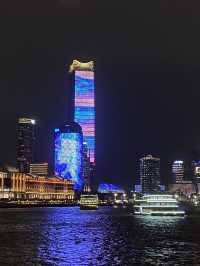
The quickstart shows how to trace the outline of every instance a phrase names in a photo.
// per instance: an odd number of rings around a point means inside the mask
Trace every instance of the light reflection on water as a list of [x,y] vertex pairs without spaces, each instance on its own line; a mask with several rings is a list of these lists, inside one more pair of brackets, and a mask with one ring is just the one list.
[[107,207],[101,208],[97,211],[80,211],[79,208],[44,208],[22,209],[5,209],[0,210],[0,265],[92,265],[164,265],[200,265],[200,236],[199,232],[200,224],[200,217],[196,217],[192,218],[188,217],[157,217],[143,216],[135,217],[127,213],[125,209],[114,209]]

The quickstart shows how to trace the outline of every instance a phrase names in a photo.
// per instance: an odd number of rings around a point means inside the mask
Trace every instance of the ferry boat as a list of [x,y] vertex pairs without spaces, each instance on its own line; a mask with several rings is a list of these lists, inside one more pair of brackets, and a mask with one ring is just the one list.
[[181,209],[176,198],[175,199],[173,195],[167,194],[153,194],[155,195],[148,194],[150,195],[145,195],[140,199],[136,199],[134,205],[134,214],[145,215],[158,215],[183,216],[185,215],[185,211]]
[[82,210],[86,209],[84,210],[94,210],[98,209],[98,195],[94,194],[96,195],[86,194],[82,194],[80,198],[80,209]]

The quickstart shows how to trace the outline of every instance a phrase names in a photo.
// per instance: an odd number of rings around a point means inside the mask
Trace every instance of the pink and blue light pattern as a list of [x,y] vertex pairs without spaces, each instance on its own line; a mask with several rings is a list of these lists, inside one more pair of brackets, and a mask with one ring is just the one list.
[[82,127],[83,137],[84,142],[86,142],[88,146],[88,148],[90,152],[90,161],[95,164],[95,97],[94,76],[94,72],[92,71],[75,71],[75,97],[74,102],[75,100],[74,120]]

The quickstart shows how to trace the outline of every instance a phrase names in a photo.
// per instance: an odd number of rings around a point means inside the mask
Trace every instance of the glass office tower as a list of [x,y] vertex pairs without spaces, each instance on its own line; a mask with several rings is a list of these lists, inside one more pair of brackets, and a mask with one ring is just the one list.
[[152,193],[160,191],[160,158],[156,158],[151,155],[148,155],[140,159],[140,181],[142,188],[142,192],[145,193]]
[[17,161],[18,167],[20,172],[27,173],[29,172],[29,169],[30,163],[33,163],[35,159],[35,120],[30,118],[19,118],[18,122],[17,137]]
[[81,189],[83,185],[82,168],[82,163],[83,141],[82,128],[76,123],[74,122],[72,123],[68,123],[63,126],[59,128],[55,129],[55,175],[60,176],[66,179],[71,180],[76,183],[74,189]]
[[184,161],[180,160],[177,160],[173,162],[172,167],[173,182],[176,183],[181,183],[184,179]]

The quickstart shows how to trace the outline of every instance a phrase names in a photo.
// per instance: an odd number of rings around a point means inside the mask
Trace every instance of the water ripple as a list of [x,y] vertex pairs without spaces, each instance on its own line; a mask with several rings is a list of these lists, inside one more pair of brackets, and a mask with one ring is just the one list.
[[59,265],[74,266],[85,265],[90,266],[119,265],[123,266],[130,265],[164,265],[168,266],[191,265],[200,265],[200,237],[199,233],[200,221],[198,217],[175,218],[151,217],[137,217],[129,214],[123,209],[101,208],[97,211],[81,211],[75,207],[73,208],[44,208],[22,209],[14,209],[0,210],[0,233],[1,237],[0,246],[0,265]]

